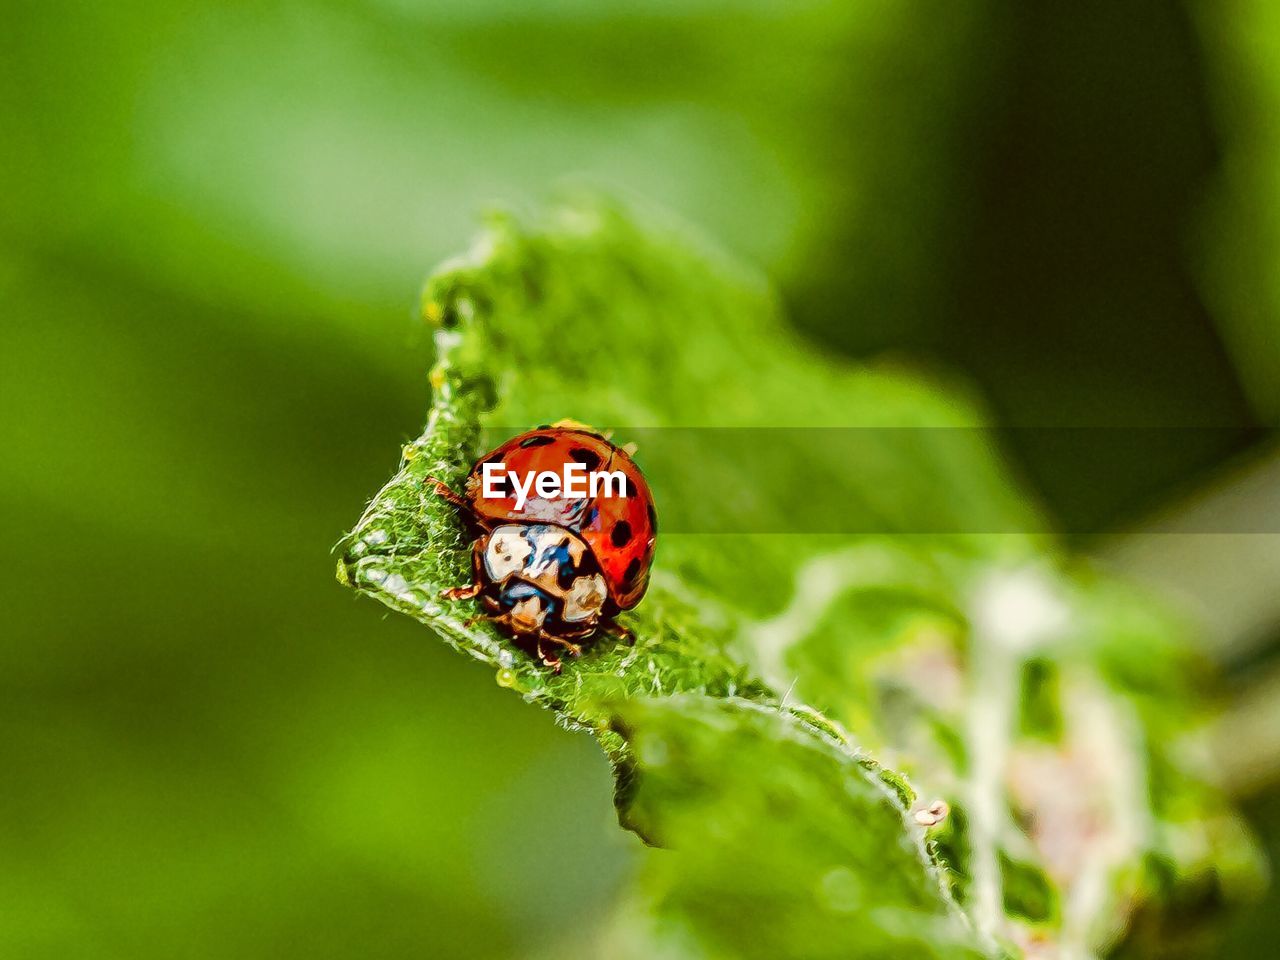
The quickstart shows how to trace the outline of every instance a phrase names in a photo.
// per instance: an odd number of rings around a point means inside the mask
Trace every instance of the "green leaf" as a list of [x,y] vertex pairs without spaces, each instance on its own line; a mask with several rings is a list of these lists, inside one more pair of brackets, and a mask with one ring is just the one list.
[[[849,856],[830,850],[819,864],[784,838],[757,850],[759,868],[804,884],[801,900],[787,909],[786,926],[834,927],[828,949],[847,952],[864,939],[912,950],[932,924],[909,920],[920,913],[947,933],[927,955],[962,955],[976,942],[949,900],[941,870],[923,846],[923,831],[906,816],[914,795],[905,781],[864,755],[826,718],[789,700],[763,677],[742,622],[752,605],[766,606],[792,592],[786,576],[825,544],[772,535],[743,536],[750,548],[728,550],[725,535],[662,534],[654,586],[628,621],[635,645],[603,638],[554,674],[475,615],[474,602],[444,602],[439,592],[470,579],[469,544],[456,511],[423,484],[430,475],[457,487],[486,444],[484,424],[505,424],[506,433],[566,417],[598,424],[625,422],[648,427],[697,425],[700,412],[718,426],[848,423],[850,411],[864,411],[868,423],[965,425],[968,416],[900,377],[870,371],[857,376],[802,347],[784,330],[764,284],[670,229],[646,233],[613,208],[589,205],[563,208],[549,227],[526,228],[507,218],[494,220],[474,254],[435,273],[424,292],[424,317],[439,325],[432,409],[424,435],[404,448],[400,469],[368,507],[345,544],[339,579],[428,625],[448,643],[495,668],[498,682],[598,738],[617,767],[619,817],[645,837],[686,847],[709,859],[701,882],[732,900],[738,879],[723,854],[738,837],[694,841],[695,807],[713,804],[736,781],[732,795],[754,798],[738,826],[767,832],[767,821],[750,822],[767,796],[755,794],[763,770],[774,769],[773,782],[793,784],[787,817],[807,841],[846,834]],[[845,895],[834,915],[813,893],[819,885],[865,874],[872,863],[894,871],[900,882],[856,903]],[[682,484],[699,482],[699,468],[670,445],[664,462],[636,455],[654,484],[659,501]],[[700,768],[700,782],[654,777],[652,745],[662,741]],[[886,456],[897,446],[923,469],[944,469],[936,452],[904,444],[900,435],[887,439]],[[900,492],[874,503],[874,509],[908,516],[910,505]],[[757,477],[762,497],[781,493],[781,478]],[[635,736],[646,737],[647,752],[631,748]],[[695,924],[697,935],[724,935]],[[806,380],[820,389],[796,390]]]
[[[648,840],[674,848],[646,858],[635,897],[612,927],[614,953],[712,956],[964,956],[1011,944],[1089,954],[1117,941],[1139,902],[1156,911],[1210,871],[1235,890],[1248,886],[1251,847],[1224,802],[1175,747],[1200,717],[1184,636],[1155,605],[1062,556],[994,455],[972,403],[916,374],[839,361],[798,340],[782,321],[765,282],[651,213],[642,225],[611,205],[586,201],[561,207],[543,223],[494,218],[471,253],[437,270],[424,289],[423,317],[437,327],[433,403],[424,435],[404,447],[398,472],[373,500],[344,544],[339,579],[430,626],[446,642],[494,668],[498,682],[597,738],[615,766],[619,820]],[[640,439],[637,457],[656,495],[661,531],[650,594],[626,619],[634,645],[603,636],[555,674],[477,617],[476,603],[442,601],[441,590],[470,581],[470,545],[460,517],[425,482],[433,476],[458,489],[477,456],[516,432],[565,418],[618,429],[617,440]],[[939,799],[954,810],[926,836],[913,815]],[[800,515],[827,519],[829,526],[786,534]]]
[[[562,208],[549,227],[528,229],[507,218],[495,218],[473,254],[436,272],[424,292],[424,316],[440,325],[433,405],[425,434],[405,447],[399,472],[371,503],[346,544],[342,575],[359,589],[429,624],[457,647],[503,670],[499,681],[558,711],[569,723],[597,727],[608,718],[601,704],[625,696],[694,691],[759,699],[777,695],[748,666],[755,653],[733,642],[741,613],[774,609],[792,594],[791,577],[808,558],[830,550],[830,540],[767,535],[699,536],[664,533],[660,539],[657,584],[635,616],[636,647],[599,644],[556,676],[525,656],[484,623],[466,627],[475,606],[440,602],[439,590],[469,580],[469,553],[456,512],[423,486],[430,475],[457,487],[484,448],[523,428],[568,417],[598,425],[625,423],[632,427],[833,425],[966,427],[978,422],[964,408],[896,374],[851,370],[807,349],[784,329],[765,284],[669,228],[646,233],[613,208],[585,205]],[[877,450],[891,474],[928,476],[928,485],[860,484],[868,525],[919,524],[922,512],[936,514],[940,525],[959,526],[970,503],[994,524],[1015,524],[1026,511],[1000,480],[979,436],[939,429],[935,450],[903,430],[884,430]],[[667,444],[661,462],[642,449],[637,457],[655,489],[661,517],[681,489],[696,487],[720,465]],[[755,473],[751,492],[785,525],[789,474]],[[835,516],[855,509],[848,486],[822,493]],[[796,457],[814,459],[805,439],[784,435]],[[496,436],[482,439],[485,423],[503,425]],[[933,493],[941,482],[954,492],[946,499]],[[731,459],[733,450],[711,452]]]
[[653,911],[665,924],[650,933],[659,943],[698,937],[715,956],[750,958],[878,956],[904,958],[981,956],[965,923],[938,910],[938,877],[919,868],[928,857],[918,831],[904,831],[900,799],[870,768],[848,762],[847,747],[837,739],[813,734],[812,728],[786,712],[740,700],[681,695],[673,698],[633,700],[619,705],[617,722],[628,737],[643,774],[632,801],[633,814],[652,826],[680,854],[655,856],[647,864],[644,880]]

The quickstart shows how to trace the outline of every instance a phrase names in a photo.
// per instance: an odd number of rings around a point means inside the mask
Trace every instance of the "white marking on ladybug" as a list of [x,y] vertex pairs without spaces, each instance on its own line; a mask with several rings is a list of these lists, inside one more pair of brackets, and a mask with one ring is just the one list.
[[547,615],[547,611],[543,607],[541,601],[535,597],[530,597],[512,606],[510,615],[512,623],[521,633],[533,633],[541,627]]
[[505,525],[495,529],[489,538],[484,558],[486,573],[493,582],[500,583],[513,574],[522,570],[530,555],[533,548],[523,535],[523,528],[518,525]]
[[579,622],[599,613],[602,609],[607,595],[606,585],[602,576],[598,573],[588,576],[578,577],[573,582],[564,604],[562,619],[568,622]]

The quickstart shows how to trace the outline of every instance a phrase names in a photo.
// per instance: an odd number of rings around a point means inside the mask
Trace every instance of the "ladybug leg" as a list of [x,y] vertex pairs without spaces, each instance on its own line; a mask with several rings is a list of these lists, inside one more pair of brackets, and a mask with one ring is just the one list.
[[549,641],[567,650],[572,656],[577,657],[583,652],[581,646],[563,638],[539,630],[536,640],[536,650],[543,663],[553,669],[557,674],[561,672],[562,664],[559,657],[552,658],[548,657],[543,647],[543,641]]
[[436,495],[444,499],[456,508],[465,513],[471,514],[471,509],[469,504],[442,481],[435,477],[429,475],[425,480],[425,485]]
[[542,643],[543,639],[550,639],[545,634],[539,633],[535,644],[538,657],[545,666],[549,667],[557,674],[561,673],[562,667],[561,659],[557,658],[549,657],[543,648]]
[[550,637],[553,641],[568,650],[572,656],[577,657],[581,655],[583,648],[579,645],[557,637]]
[[630,646],[634,646],[635,642],[635,636],[632,630],[616,621],[610,621],[604,628],[606,632],[613,635]]
[[441,591],[440,596],[445,599],[452,600],[465,600],[474,599],[480,592],[482,588],[479,583],[473,583],[469,585],[450,588]]
[[546,639],[566,649],[572,656],[577,657],[581,655],[583,649],[580,645],[560,637],[542,632],[539,639]]

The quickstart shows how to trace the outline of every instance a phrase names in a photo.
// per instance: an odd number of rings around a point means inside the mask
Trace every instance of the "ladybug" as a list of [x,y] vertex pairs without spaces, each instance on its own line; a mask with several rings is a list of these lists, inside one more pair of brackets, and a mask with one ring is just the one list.
[[[456,506],[478,533],[473,544],[473,583],[443,591],[445,599],[459,600],[481,597],[484,615],[515,639],[532,645],[542,663],[560,672],[560,658],[547,652],[549,644],[575,655],[603,628],[629,639],[629,632],[614,621],[617,614],[636,606],[646,591],[656,540],[657,518],[652,494],[628,449],[613,444],[608,437],[568,420],[518,435],[480,458],[472,467],[461,496],[433,476],[427,479],[434,492]],[[572,487],[565,479],[563,493],[534,486],[533,479],[546,472],[567,478],[573,470],[579,482]]]

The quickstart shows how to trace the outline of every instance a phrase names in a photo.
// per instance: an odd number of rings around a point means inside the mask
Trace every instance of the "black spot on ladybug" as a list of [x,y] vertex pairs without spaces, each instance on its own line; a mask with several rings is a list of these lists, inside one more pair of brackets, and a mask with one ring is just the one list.
[[557,572],[557,583],[562,590],[568,590],[572,587],[573,581],[578,577],[578,571],[569,563],[559,565]]
[[540,424],[536,429],[540,430],[544,430],[551,429],[551,424]]
[[651,527],[651,531],[656,532],[657,528],[657,519],[655,507],[651,502],[647,506],[648,519]]
[[622,547],[630,541],[632,536],[631,526],[627,521],[623,520],[618,522],[613,528],[610,535],[611,542],[616,547]]
[[627,498],[634,498],[638,496],[638,491],[631,477],[627,476],[626,479],[625,494]]
[[574,461],[584,464],[587,471],[592,471],[596,470],[600,463],[600,456],[593,451],[585,448],[572,448],[570,453]]
[[526,448],[542,446],[554,443],[555,441],[554,437],[542,434],[534,434],[523,439],[519,445],[522,448]]
[[512,492],[508,487],[509,477],[505,473],[500,476],[489,481],[492,489],[496,490],[498,497],[507,497],[511,496]]
[[641,564],[639,558],[633,558],[627,566],[623,575],[623,581],[627,584],[633,584],[640,571]]

